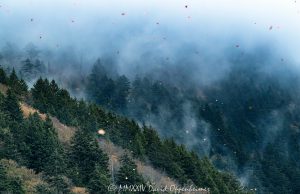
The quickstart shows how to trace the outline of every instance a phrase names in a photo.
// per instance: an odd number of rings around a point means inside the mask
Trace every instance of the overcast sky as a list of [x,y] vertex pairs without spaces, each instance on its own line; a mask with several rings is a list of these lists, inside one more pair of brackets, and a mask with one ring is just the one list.
[[136,52],[142,48],[150,46],[160,52],[166,53],[171,56],[173,51],[183,45],[193,44],[202,47],[213,45],[212,49],[221,50],[230,47],[237,47],[241,49],[247,49],[261,43],[268,43],[290,60],[300,61],[299,53],[300,49],[300,1],[288,0],[191,0],[187,1],[175,0],[74,0],[0,0],[0,46],[10,41],[22,47],[30,42],[40,46],[46,46],[52,48],[72,46],[84,54],[95,55],[110,52]]

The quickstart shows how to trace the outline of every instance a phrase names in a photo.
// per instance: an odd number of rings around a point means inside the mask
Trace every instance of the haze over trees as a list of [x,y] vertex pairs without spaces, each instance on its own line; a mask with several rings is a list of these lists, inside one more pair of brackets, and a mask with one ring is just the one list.
[[[146,126],[142,128],[134,121],[104,110],[95,104],[77,100],[71,97],[66,89],[60,89],[55,82],[40,78],[29,91],[13,70],[10,75],[3,74],[1,80],[9,79],[10,81],[1,81],[2,87],[7,84],[8,89],[5,94],[1,93],[0,98],[1,111],[0,130],[1,145],[0,150],[0,171],[1,181],[0,188],[7,192],[26,193],[30,190],[34,193],[72,193],[75,187],[85,188],[91,193],[108,193],[107,186],[112,183],[108,166],[108,156],[100,149],[97,139],[104,138],[130,151],[130,156],[124,154],[120,168],[116,175],[117,183],[122,184],[141,184],[147,181],[136,171],[137,167],[131,157],[148,162],[156,168],[166,172],[171,177],[178,181],[180,185],[193,184],[198,187],[209,188],[214,193],[245,193],[235,177],[225,172],[218,172],[207,158],[200,159],[196,153],[188,151],[185,146],[176,144],[173,140],[161,139],[155,130]],[[56,117],[64,124],[78,128],[68,147],[59,140],[57,132],[53,126],[50,115]],[[25,101],[41,112],[24,117],[19,104]],[[33,180],[40,180],[32,188],[27,185],[26,175]],[[106,129],[107,134],[103,137],[96,137],[98,128]],[[14,93],[16,87],[22,86],[18,93]],[[38,114],[46,113],[48,116],[44,118]],[[29,168],[35,173],[29,175]],[[24,169],[20,175],[19,169]]]

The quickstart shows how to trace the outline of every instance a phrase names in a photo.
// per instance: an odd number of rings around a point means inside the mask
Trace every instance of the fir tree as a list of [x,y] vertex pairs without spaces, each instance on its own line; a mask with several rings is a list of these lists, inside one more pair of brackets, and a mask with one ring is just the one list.
[[122,158],[121,161],[121,166],[117,174],[117,184],[120,185],[124,186],[127,185],[127,186],[134,185],[144,184],[145,182],[142,176],[137,172],[137,168],[136,164],[132,161],[126,153]]
[[23,80],[19,80],[17,74],[16,75],[15,69],[13,69],[11,74],[10,75],[8,80],[8,84],[13,92],[18,96],[24,95],[27,91],[28,87],[25,81]]
[[114,100],[113,105],[114,106],[116,110],[123,111],[127,108],[127,99],[129,94],[130,88],[130,83],[127,77],[123,75],[124,76],[120,76],[116,81],[115,86],[115,93],[113,97]]
[[16,177],[12,178],[7,176],[6,173],[6,171],[3,165],[1,163],[0,166],[0,192],[6,193],[21,194],[25,194],[25,192],[22,185],[21,181]]
[[23,115],[19,105],[19,103],[16,96],[12,90],[11,92],[10,88],[7,92],[7,96],[3,104],[3,108],[4,110],[9,116],[13,121],[19,122],[19,123],[23,121]]
[[108,159],[107,155],[103,153],[98,144],[95,138],[87,131],[81,130],[77,131],[71,143],[70,160],[70,166],[74,169],[72,173],[74,182],[79,185],[85,185],[89,183],[90,179],[90,175],[94,173],[96,166],[101,167],[102,171],[108,174]]
[[22,62],[23,64],[23,65],[21,69],[20,73],[23,79],[24,78],[26,80],[31,80],[34,76],[34,65],[31,61],[30,59],[27,59]]
[[7,84],[8,80],[8,78],[5,71],[3,71],[5,70],[1,68],[1,65],[0,68],[0,83],[5,84]]
[[103,171],[103,167],[96,165],[95,168],[94,172],[93,172],[89,181],[88,186],[89,189],[91,194],[106,194],[111,193],[108,191],[108,187],[110,183],[110,180],[108,176],[106,171]]

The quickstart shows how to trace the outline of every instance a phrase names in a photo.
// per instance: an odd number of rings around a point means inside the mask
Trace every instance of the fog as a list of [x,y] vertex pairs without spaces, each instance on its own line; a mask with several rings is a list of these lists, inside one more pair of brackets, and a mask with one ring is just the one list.
[[[270,80],[268,76],[278,78],[279,88],[292,88],[284,90],[294,94],[295,101],[299,102],[298,93],[293,92],[299,89],[299,82],[293,86],[290,71],[297,78],[300,65],[300,38],[300,2],[293,0],[167,0],[162,1],[156,0],[141,1],[137,0],[42,0],[0,0],[0,65],[17,66],[23,60],[27,58],[39,58],[55,73],[47,76],[62,79],[73,76],[77,78],[90,72],[91,67],[98,58],[104,61],[112,61],[106,64],[114,65],[118,74],[124,74],[132,80],[137,76],[147,75],[152,78],[179,85],[190,86],[205,86],[205,90],[216,81],[226,77],[232,69],[232,66],[244,64],[251,69],[258,68],[263,75],[255,80],[258,85]],[[210,150],[214,146],[211,137],[213,127],[206,121],[199,119],[189,100],[183,103],[182,131],[169,132],[178,128],[178,120],[166,120],[171,117],[171,111],[165,106],[158,107],[159,114],[147,116],[146,124],[154,126],[164,136],[174,136],[190,148],[196,147],[201,155],[209,155]],[[264,150],[266,145],[277,140],[283,129],[283,118],[290,106],[282,110],[274,110],[251,125],[265,131],[259,149]],[[242,94],[235,98],[227,91],[207,99],[200,88],[198,92],[200,97],[221,107],[233,99],[246,103],[242,98],[248,94]],[[232,170],[238,170],[234,160],[235,151],[230,149],[223,145],[224,158]],[[241,181],[246,186],[253,169],[245,164],[244,168],[237,173]],[[83,89],[75,95],[81,97],[86,97]],[[171,129],[166,130],[161,126],[167,126]],[[32,53],[28,52],[30,48],[36,51]],[[34,80],[28,84],[33,85]]]
[[228,53],[238,53],[251,52],[261,46],[267,46],[278,59],[283,58],[297,65],[299,61],[298,56],[300,41],[297,37],[300,32],[300,5],[295,1],[266,0],[258,1],[248,0],[238,1],[234,0],[212,1],[205,0],[175,1],[167,0],[163,2],[156,0],[144,2],[136,0],[114,0],[110,1],[88,0],[45,1],[31,0],[2,0],[0,10],[0,46],[4,46],[9,41],[21,50],[30,42],[43,51],[39,54],[51,62],[60,57],[72,53],[72,63],[82,63],[84,67],[89,67],[99,57],[109,56],[116,59],[121,73],[134,74],[138,71],[144,72],[160,69],[164,66],[185,61],[196,61],[203,73],[201,82],[210,81],[224,72],[228,67]]

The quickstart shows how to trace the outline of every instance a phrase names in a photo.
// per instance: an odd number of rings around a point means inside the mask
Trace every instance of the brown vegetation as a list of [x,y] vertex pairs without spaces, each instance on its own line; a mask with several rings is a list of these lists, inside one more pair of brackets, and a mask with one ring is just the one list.
[[57,132],[59,140],[63,143],[66,144],[68,144],[75,133],[76,129],[77,128],[71,127],[69,127],[63,124],[56,118],[55,117],[51,117],[51,118],[53,125]]
[[20,103],[20,107],[22,111],[25,118],[27,118],[31,115],[35,113],[39,113],[38,114],[42,120],[46,120],[46,115],[41,113],[37,110],[22,102]]
[[0,92],[5,95],[8,89],[8,87],[7,86],[0,83]]
[[25,193],[37,193],[36,186],[41,185],[47,185],[47,183],[43,181],[41,176],[40,174],[36,174],[33,170],[25,168],[26,167],[20,167],[15,161],[11,160],[2,159],[0,162],[4,167],[6,171],[8,177],[16,177],[20,178],[21,182],[22,182],[24,187]]

